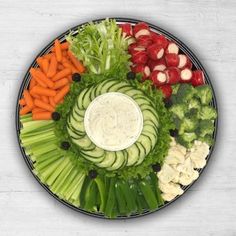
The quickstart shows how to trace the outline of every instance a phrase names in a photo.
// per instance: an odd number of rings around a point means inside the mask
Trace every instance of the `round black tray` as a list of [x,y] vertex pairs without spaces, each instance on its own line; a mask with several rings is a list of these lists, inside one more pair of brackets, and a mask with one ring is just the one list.
[[[30,76],[29,69],[38,65],[35,59],[30,66],[25,75],[20,88],[17,99],[16,111],[15,116],[15,120],[17,139],[19,144],[20,150],[25,161],[32,174],[42,187],[50,194],[56,199],[65,205],[74,210],[88,215],[100,218],[105,218],[103,214],[89,212],[74,206],[71,204],[61,199],[50,190],[46,185],[41,182],[37,175],[34,174],[33,169],[34,169],[33,164],[29,156],[25,152],[24,148],[20,145],[20,130],[21,126],[19,118],[19,107],[18,102],[22,95],[24,89],[27,88],[30,80]],[[188,56],[191,60],[193,64],[193,69],[200,69],[204,72],[206,84],[210,85],[212,89],[213,93],[213,100],[211,105],[217,110],[217,105],[215,93],[209,77],[206,71],[198,59],[192,51],[180,40],[170,33],[157,26],[150,23],[146,22],[154,32],[162,34],[172,41],[176,42],[182,52]],[[178,196],[170,202],[167,202],[162,206],[158,208],[154,211],[146,211],[141,214],[134,214],[130,216],[119,216],[114,219],[128,219],[143,216],[157,211],[164,208],[179,199],[183,194]],[[68,30],[57,37],[61,42],[65,41],[65,36],[72,32],[72,34],[76,34],[79,27],[89,22],[85,22],[74,27]],[[126,18],[114,17],[118,24],[127,23],[135,24],[141,21],[139,20]],[[55,38],[36,56],[36,58],[43,55],[49,52],[54,43]],[[217,118],[215,121],[215,129],[213,134],[214,142],[215,144],[217,132],[218,120]],[[208,162],[211,156],[214,148],[214,143],[210,148],[210,152],[206,159],[208,164]],[[196,179],[193,183],[183,188],[184,193],[197,181]],[[203,168],[198,170],[200,176],[206,166]],[[98,20],[93,20],[93,22],[99,22],[105,19],[96,19]]]

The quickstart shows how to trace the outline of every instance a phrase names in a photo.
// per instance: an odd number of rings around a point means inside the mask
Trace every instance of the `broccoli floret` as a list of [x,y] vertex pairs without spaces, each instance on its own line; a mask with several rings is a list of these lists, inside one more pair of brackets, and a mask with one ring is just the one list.
[[198,137],[198,140],[206,143],[210,146],[213,145],[214,141],[212,137],[212,135],[208,135],[210,134],[206,135],[203,137]]
[[202,120],[199,122],[199,126],[196,132],[197,132],[197,134],[201,137],[203,137],[209,134],[210,135],[212,135],[214,131],[214,122],[211,120]]
[[216,118],[217,116],[216,110],[212,107],[208,106],[202,106],[200,111],[198,115],[198,118],[202,120],[211,120]]
[[198,115],[198,111],[199,113],[198,109],[194,108],[190,109],[185,115],[185,117],[192,119],[197,119]]
[[202,104],[204,105],[208,105],[211,102],[212,98],[212,91],[210,87],[211,86],[205,85],[200,85],[202,86],[198,86],[195,88],[196,92],[196,96],[200,99]]
[[175,125],[175,128],[178,129],[179,129],[181,124],[181,120],[179,118],[175,117],[174,116],[173,121]]
[[199,100],[196,98],[192,98],[188,103],[188,108],[190,109],[195,108],[196,109],[200,109],[201,108],[201,104]]
[[187,148],[191,148],[193,144],[193,141],[197,139],[197,135],[193,132],[189,133],[185,133],[177,137],[177,143],[178,143],[186,147]]
[[178,90],[177,94],[177,98],[178,102],[185,102],[185,103],[189,101],[191,99],[192,99],[195,93],[195,90],[193,86],[189,84],[181,84]]
[[183,119],[185,115],[185,114],[187,111],[187,106],[184,104],[175,104],[168,110],[171,112],[175,115],[180,119]]
[[179,128],[179,134],[183,134],[185,132],[192,132],[196,130],[198,125],[198,120],[195,118],[196,119],[192,118],[192,119],[184,117],[182,121]]
[[171,86],[172,88],[172,94],[175,94],[173,95],[177,94],[178,90],[180,86],[180,84],[176,84]]

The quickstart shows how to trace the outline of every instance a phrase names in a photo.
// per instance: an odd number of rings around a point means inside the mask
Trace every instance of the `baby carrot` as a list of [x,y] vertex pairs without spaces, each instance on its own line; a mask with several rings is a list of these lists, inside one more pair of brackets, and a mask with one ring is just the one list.
[[64,102],[64,98],[62,99],[58,102],[58,104],[62,104]]
[[34,105],[33,99],[32,98],[28,90],[25,89],[23,93],[24,98],[27,106],[31,109],[33,109]]
[[36,80],[39,85],[45,88],[48,86],[37,76],[37,70],[35,68],[31,68],[30,71],[31,76]]
[[68,85],[68,79],[67,78],[63,78],[59,80],[58,80],[54,83],[54,87],[52,88],[56,89],[60,88],[66,85],[67,83]]
[[49,60],[45,58],[42,60],[42,71],[46,74],[47,74],[49,65]]
[[41,70],[38,70],[35,72],[35,76],[42,80],[49,88],[52,88],[54,85],[54,83],[48,78],[46,76]]
[[42,64],[43,58],[42,57],[38,57],[36,60],[36,61],[40,68],[42,68]]
[[50,60],[49,69],[48,67],[47,77],[52,77],[56,74],[57,68],[57,61],[55,55],[52,55],[51,59]]
[[65,85],[56,95],[54,98],[55,103],[57,104],[60,100],[64,98],[65,95],[69,92],[70,86],[69,85]]
[[[61,43],[60,48],[61,46],[61,50],[67,50],[69,47],[69,43],[67,42],[63,42],[65,43]],[[55,52],[55,47],[56,46],[52,47],[51,51],[54,52]]]
[[43,58],[46,59],[50,60],[51,58],[54,54],[55,53],[50,53],[43,55]]
[[20,99],[18,103],[20,103],[18,104],[22,106],[26,105],[25,99],[23,98],[21,99]]
[[31,78],[29,86],[30,91],[37,83],[35,79],[36,78]]
[[81,62],[69,51],[68,50],[68,55],[71,61],[74,65],[78,71],[79,73],[83,73],[85,70],[85,68]]
[[46,103],[49,103],[49,98],[47,96],[43,95],[42,94],[41,99],[42,101]]
[[29,92],[32,97],[35,98],[39,98],[40,100],[40,96],[39,95],[34,93],[34,92],[31,91],[33,90],[32,88]]
[[62,51],[62,55],[63,57],[67,56],[67,52],[66,51]]
[[53,97],[49,97],[49,102],[51,106],[55,107],[56,105],[55,101],[54,103],[54,98]]
[[37,108],[37,107],[33,109],[32,110],[33,115],[34,113],[45,112],[45,110],[41,108]]
[[71,69],[67,68],[57,73],[52,79],[52,81],[56,81],[65,77],[71,74]]
[[64,69],[64,66],[62,64],[58,64],[58,70],[60,70],[60,71]]
[[61,62],[62,58],[62,53],[60,43],[58,39],[56,39],[54,43],[55,45],[55,50],[56,58],[58,62]]
[[45,110],[53,112],[54,110],[54,109],[50,104],[46,103],[41,100],[37,99],[36,98],[34,102],[35,106],[36,106],[40,108],[45,109]]
[[52,119],[51,116],[51,112],[37,112],[39,113],[35,113],[32,115],[32,119],[35,120],[48,120]]
[[35,86],[31,91],[32,94],[30,95],[34,94],[38,95],[42,95],[49,96],[50,98],[50,96],[54,97],[56,95],[56,91],[51,89],[44,88],[39,86]]
[[30,112],[31,111],[31,107],[30,109],[27,105],[23,107],[20,109],[20,115],[24,115]]

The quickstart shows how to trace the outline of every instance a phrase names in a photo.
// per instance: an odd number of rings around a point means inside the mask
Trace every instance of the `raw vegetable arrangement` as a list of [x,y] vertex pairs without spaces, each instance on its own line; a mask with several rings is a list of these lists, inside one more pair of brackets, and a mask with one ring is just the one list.
[[55,41],[51,51],[38,58],[36,67],[30,69],[31,78],[19,101],[21,126],[20,133],[21,144],[34,166],[34,174],[58,197],[74,206],[91,213],[103,215],[108,218],[125,217],[154,211],[182,194],[185,188],[198,178],[200,169],[206,165],[206,159],[213,142],[217,113],[212,104],[212,91],[210,86],[205,83],[204,72],[194,68],[189,57],[181,52],[178,45],[164,36],[153,31],[144,21],[133,25],[128,23],[118,24],[114,19],[107,19],[102,21],[81,26],[76,33],[72,32],[67,36],[65,42]]

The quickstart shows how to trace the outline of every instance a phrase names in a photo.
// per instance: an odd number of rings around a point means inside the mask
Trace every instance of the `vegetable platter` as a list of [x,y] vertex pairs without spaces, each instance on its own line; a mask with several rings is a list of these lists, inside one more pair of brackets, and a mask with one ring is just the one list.
[[79,25],[62,34],[46,46],[32,63],[23,80],[18,97],[16,111],[16,127],[18,140],[23,157],[33,175],[38,181],[53,197],[74,210],[93,216],[110,219],[120,219],[142,216],[160,210],[173,202],[185,193],[199,177],[208,162],[214,147],[217,129],[217,106],[214,91],[207,73],[197,58],[184,43],[166,31],[154,25],[136,20],[119,18],[97,20]]

